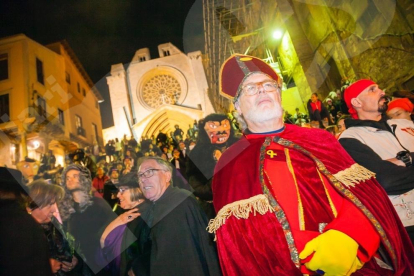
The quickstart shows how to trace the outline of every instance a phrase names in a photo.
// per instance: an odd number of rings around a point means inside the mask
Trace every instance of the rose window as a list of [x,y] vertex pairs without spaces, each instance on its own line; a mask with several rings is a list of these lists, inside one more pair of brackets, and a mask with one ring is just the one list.
[[157,75],[146,82],[143,87],[141,93],[142,98],[145,103],[150,107],[155,109],[163,105],[168,104],[172,105],[176,103],[180,97],[181,93],[181,87],[179,83],[173,76],[169,75]]

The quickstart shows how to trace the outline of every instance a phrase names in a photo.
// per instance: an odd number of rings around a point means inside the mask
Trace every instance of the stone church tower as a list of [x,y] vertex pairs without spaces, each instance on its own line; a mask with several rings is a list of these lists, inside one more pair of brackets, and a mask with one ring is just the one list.
[[202,62],[201,51],[185,54],[170,43],[158,45],[159,58],[151,59],[149,49],[145,48],[137,50],[129,65],[118,64],[112,65],[110,74],[107,78],[109,89],[114,122],[114,126],[104,130],[104,137],[106,141],[116,138],[121,139],[125,133],[128,138],[133,134],[137,140],[142,136],[158,135],[160,129],[165,133],[170,133],[177,123],[185,132],[189,126],[193,124],[194,120],[198,120],[213,112],[214,109],[207,95],[208,91],[208,85]]

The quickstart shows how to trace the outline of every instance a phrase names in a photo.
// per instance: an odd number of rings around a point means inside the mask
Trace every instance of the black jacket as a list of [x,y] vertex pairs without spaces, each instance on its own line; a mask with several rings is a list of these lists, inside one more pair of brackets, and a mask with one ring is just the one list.
[[51,267],[49,261],[50,256],[49,253],[48,243],[41,227],[16,201],[8,200],[0,200],[0,275],[9,276],[15,275],[22,276],[43,276],[52,275]]

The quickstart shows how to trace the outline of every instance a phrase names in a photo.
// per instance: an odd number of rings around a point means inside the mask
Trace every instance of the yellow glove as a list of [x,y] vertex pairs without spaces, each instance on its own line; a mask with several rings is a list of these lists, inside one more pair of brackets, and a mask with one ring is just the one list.
[[358,244],[351,238],[347,235],[336,230],[328,230],[328,231],[320,235],[307,243],[304,249],[299,255],[300,259],[304,259],[313,253],[314,254],[311,260],[304,265],[312,271],[323,271],[325,276],[333,275],[337,276],[342,275],[349,275],[362,267],[363,263],[358,260],[357,256]]

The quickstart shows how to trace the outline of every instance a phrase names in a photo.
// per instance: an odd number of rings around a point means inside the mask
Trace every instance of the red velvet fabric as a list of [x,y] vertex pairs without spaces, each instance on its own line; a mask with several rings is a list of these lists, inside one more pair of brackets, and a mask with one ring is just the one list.
[[[267,148],[272,150],[277,156],[266,155],[265,162],[265,170],[271,181],[267,184],[272,194],[284,211],[289,222],[298,252],[302,251],[307,242],[319,235],[319,223],[328,223],[325,230],[334,229],[343,232],[355,240],[360,244],[359,256],[361,261],[366,262],[373,256],[378,248],[379,242],[379,236],[370,222],[359,209],[349,202],[344,200],[340,195],[329,183],[328,179],[322,175],[323,183],[319,176],[312,159],[294,150],[289,150],[291,163],[294,168],[297,186],[299,190],[300,198],[303,208],[305,224],[305,231],[300,231],[298,212],[298,199],[295,183],[289,171],[283,146],[272,142]],[[325,191],[326,186],[329,196],[333,203],[334,207],[330,206],[328,197]],[[366,231],[361,231],[353,226],[358,225]],[[334,212],[338,212],[335,220]]]
[[[238,219],[231,217],[220,227],[216,234],[221,265],[224,275],[239,275],[243,274],[262,275],[301,275],[291,259],[285,236],[282,228],[274,214],[266,213],[265,215],[253,214],[247,219]],[[216,167],[213,183],[214,205],[217,213],[224,205],[240,200],[246,199],[259,194],[263,194],[259,178],[259,152],[266,135],[248,135],[228,149],[222,156]],[[349,189],[372,214],[383,228],[391,248],[390,255],[395,254],[394,273],[388,275],[414,275],[413,261],[414,257],[413,247],[385,192],[376,180],[372,179],[358,184],[354,187]],[[336,173],[350,167],[354,162],[333,136],[324,130],[302,128],[292,125],[286,125],[286,130],[277,136],[293,142],[310,152],[312,159],[317,158],[321,160],[331,174]],[[380,269],[373,259],[354,275],[387,275],[388,272]],[[309,158],[301,154],[294,153],[291,157],[305,160]],[[307,198],[314,196],[314,191],[309,188]],[[307,204],[313,205],[311,198]],[[359,227],[359,225],[352,225],[352,227]]]

